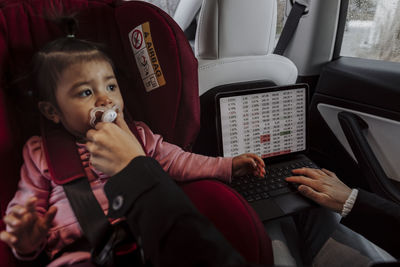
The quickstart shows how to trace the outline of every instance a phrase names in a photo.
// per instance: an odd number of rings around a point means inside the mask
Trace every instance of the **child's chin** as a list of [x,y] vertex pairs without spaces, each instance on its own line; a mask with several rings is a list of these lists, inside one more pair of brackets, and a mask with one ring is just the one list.
[[86,137],[80,136],[76,136],[76,141],[79,143],[83,143],[83,144],[87,142],[87,141]]

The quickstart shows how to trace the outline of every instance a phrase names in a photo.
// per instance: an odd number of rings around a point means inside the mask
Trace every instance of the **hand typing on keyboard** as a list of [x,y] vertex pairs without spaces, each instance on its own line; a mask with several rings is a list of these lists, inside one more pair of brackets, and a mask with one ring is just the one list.
[[260,157],[255,154],[250,153],[246,153],[240,155],[233,158],[232,163],[232,176],[234,177],[238,177],[246,175],[252,175],[257,176],[263,178],[265,175],[265,166],[264,162]]
[[313,200],[319,204],[329,208],[337,212],[341,212],[343,208],[345,202],[349,196],[352,190],[342,182],[340,180],[336,175],[336,174],[325,169],[302,168],[291,171],[298,176],[292,176],[285,179],[289,182],[294,182],[300,184],[298,188],[301,194]]

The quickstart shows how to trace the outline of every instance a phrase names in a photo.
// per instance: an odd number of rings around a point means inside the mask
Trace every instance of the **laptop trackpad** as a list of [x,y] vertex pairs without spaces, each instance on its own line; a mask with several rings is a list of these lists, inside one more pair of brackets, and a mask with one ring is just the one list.
[[263,200],[257,201],[253,203],[251,203],[251,205],[257,213],[262,221],[268,220],[270,219],[279,217],[284,215],[283,211],[282,211],[276,203],[270,199],[265,199]]
[[285,195],[277,196],[274,200],[277,204],[283,211],[285,214],[289,214],[301,211],[303,210],[314,206],[312,201],[305,198],[305,197],[298,194],[287,194]]

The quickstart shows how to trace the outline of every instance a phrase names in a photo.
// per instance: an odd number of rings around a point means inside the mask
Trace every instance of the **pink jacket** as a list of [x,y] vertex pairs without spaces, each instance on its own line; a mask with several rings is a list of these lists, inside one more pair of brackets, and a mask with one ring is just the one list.
[[[21,178],[17,192],[9,204],[6,213],[15,205],[22,205],[32,196],[36,196],[38,200],[37,205],[37,211],[43,215],[51,206],[56,206],[58,211],[53,222],[54,226],[50,230],[47,241],[43,246],[47,254],[52,258],[56,253],[82,236],[82,232],[62,187],[51,181],[43,151],[41,137],[33,136],[27,142],[23,150],[24,163],[21,169]],[[142,122],[135,123],[148,155],[156,159],[170,176],[177,181],[188,181],[207,177],[219,179],[225,181],[230,181],[232,165],[232,158],[213,158],[186,152],[177,146],[164,142],[160,135],[155,134]],[[82,162],[94,194],[106,214],[108,210],[108,203],[103,188],[109,177],[95,170],[89,163],[89,154],[84,144],[77,144],[77,148],[81,157]],[[65,253],[54,261],[48,266],[59,266],[81,261],[90,258],[90,253],[78,251]],[[22,258],[15,253],[17,258],[28,260],[30,258]]]

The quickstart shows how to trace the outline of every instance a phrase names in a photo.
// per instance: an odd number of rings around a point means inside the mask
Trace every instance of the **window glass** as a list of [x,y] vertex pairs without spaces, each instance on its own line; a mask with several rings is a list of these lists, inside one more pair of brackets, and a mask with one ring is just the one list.
[[276,37],[276,42],[277,42],[282,31],[284,24],[285,6],[286,8],[286,0],[278,0],[277,3],[277,20]]
[[350,0],[341,50],[341,56],[347,56],[358,57],[370,59],[375,59],[400,62],[400,0]]

